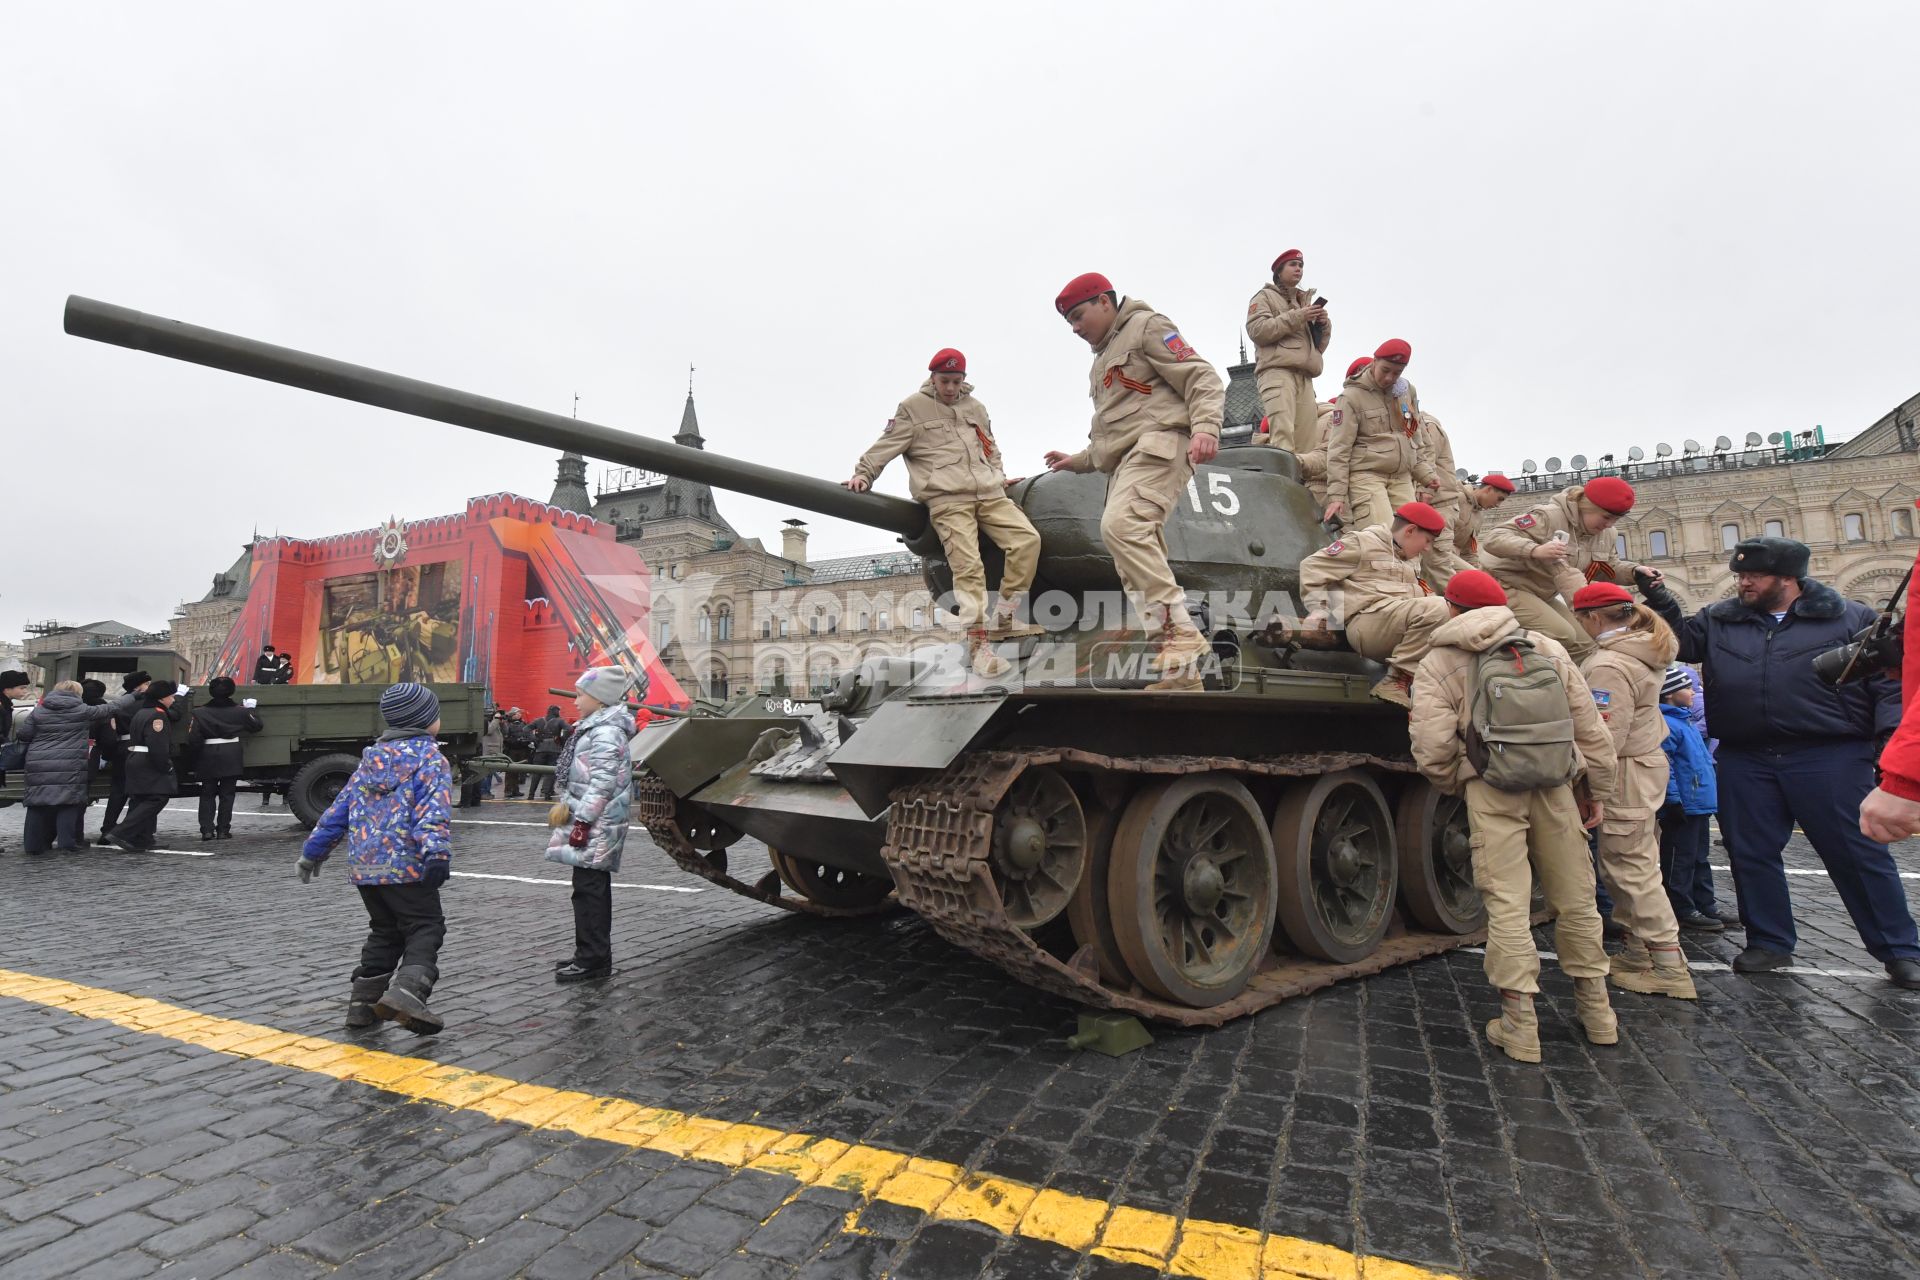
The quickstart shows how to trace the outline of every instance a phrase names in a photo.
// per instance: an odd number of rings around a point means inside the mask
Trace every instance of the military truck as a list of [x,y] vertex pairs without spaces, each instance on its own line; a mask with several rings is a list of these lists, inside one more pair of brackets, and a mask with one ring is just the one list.
[[[385,729],[378,712],[381,685],[239,685],[235,698],[255,698],[263,731],[242,737],[244,770],[240,790],[284,795],[289,810],[305,825],[313,826],[357,766],[361,752]],[[191,684],[186,709],[171,733],[180,795],[198,796],[200,788],[187,755],[191,705],[206,696],[203,688],[192,686],[186,661],[175,651],[148,647],[97,647],[65,651],[40,660],[46,689],[63,680],[98,679],[107,685],[109,699],[120,694],[123,675],[142,670],[153,678]],[[478,754],[487,698],[485,686],[476,684],[433,684],[442,708],[441,748],[456,767]],[[0,806],[22,802],[25,774],[16,771],[0,789]],[[90,795],[104,800],[110,790],[109,775],[102,769],[90,781]]]

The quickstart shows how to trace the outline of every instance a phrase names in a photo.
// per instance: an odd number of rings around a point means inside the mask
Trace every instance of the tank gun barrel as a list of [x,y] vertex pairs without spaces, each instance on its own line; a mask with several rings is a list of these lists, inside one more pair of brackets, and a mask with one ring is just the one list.
[[590,457],[692,480],[913,537],[927,529],[927,512],[920,504],[882,495],[850,492],[837,484],[576,419],[72,295],[67,301],[63,327],[70,334],[446,423],[547,448],[573,450]]

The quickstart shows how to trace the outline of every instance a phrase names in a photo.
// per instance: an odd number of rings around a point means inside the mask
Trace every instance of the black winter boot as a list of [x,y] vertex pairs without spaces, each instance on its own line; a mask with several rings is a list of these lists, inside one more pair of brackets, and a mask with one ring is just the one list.
[[425,1001],[433,988],[427,970],[419,966],[403,966],[396,971],[387,990],[375,1006],[375,1013],[381,1018],[396,1021],[417,1034],[431,1034],[439,1032],[444,1026],[443,1020],[429,1009]]
[[376,1004],[387,991],[391,975],[352,979],[351,990],[345,1021],[347,1028],[363,1028],[373,1026],[380,1020],[375,1008]]

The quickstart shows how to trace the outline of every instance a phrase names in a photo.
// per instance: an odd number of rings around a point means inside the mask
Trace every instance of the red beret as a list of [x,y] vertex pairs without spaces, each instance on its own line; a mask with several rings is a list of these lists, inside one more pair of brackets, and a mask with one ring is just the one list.
[[1374,359],[1394,361],[1403,364],[1410,361],[1411,353],[1410,345],[1406,341],[1399,339],[1390,339],[1379,346],[1374,353]]
[[1498,581],[1485,571],[1474,569],[1465,569],[1454,574],[1448,581],[1444,594],[1447,601],[1464,609],[1507,605],[1509,599]]
[[1350,379],[1357,373],[1371,364],[1374,358],[1370,356],[1362,356],[1357,358],[1349,365],[1345,376]]
[[1072,279],[1056,297],[1056,310],[1063,317],[1079,305],[1115,289],[1107,277],[1098,273],[1086,273]]
[[1572,607],[1576,610],[1585,610],[1632,603],[1632,595],[1623,587],[1614,582],[1595,581],[1577,590],[1571,602]]
[[1621,515],[1631,510],[1635,501],[1634,489],[1625,481],[1615,476],[1601,476],[1587,483],[1584,489],[1584,496],[1595,505],[1612,514]]
[[1286,249],[1272,262],[1271,271],[1277,273],[1286,262],[1291,259],[1297,259],[1304,263],[1304,257],[1300,249]]
[[1426,531],[1437,535],[1445,530],[1445,517],[1429,504],[1417,501],[1404,504],[1395,510],[1395,515]]
[[1492,487],[1510,495],[1515,492],[1515,485],[1510,479],[1499,473],[1488,473],[1482,477],[1479,483],[1484,486]]
[[931,373],[955,373],[964,374],[966,370],[966,360],[963,353],[953,348],[945,348],[934,354],[928,368]]

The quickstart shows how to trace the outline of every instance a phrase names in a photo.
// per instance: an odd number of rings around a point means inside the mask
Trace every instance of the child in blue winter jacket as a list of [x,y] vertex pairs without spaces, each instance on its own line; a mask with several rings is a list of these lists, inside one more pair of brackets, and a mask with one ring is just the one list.
[[1662,745],[1671,765],[1666,802],[1659,811],[1661,872],[1676,917],[1681,928],[1716,933],[1725,927],[1718,914],[1709,856],[1711,816],[1717,811],[1717,785],[1714,761],[1690,714],[1694,695],[1689,670],[1677,664],[1669,667],[1662,683],[1661,710],[1670,730]]
[[445,1024],[425,1003],[438,977],[437,958],[446,930],[438,890],[449,878],[452,770],[434,740],[441,724],[437,696],[423,684],[402,683],[384,691],[379,710],[389,729],[362,753],[361,763],[307,838],[297,868],[302,884],[311,881],[343,835],[348,841],[348,872],[369,915],[370,929],[353,977],[345,1025],[351,1028],[368,1027],[384,1017],[422,1035],[440,1031]]

